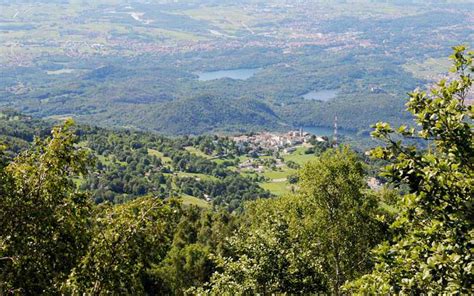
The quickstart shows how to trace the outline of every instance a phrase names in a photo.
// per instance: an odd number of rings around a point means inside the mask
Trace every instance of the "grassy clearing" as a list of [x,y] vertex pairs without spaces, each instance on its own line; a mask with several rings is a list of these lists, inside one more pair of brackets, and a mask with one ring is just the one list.
[[417,78],[424,79],[436,79],[438,75],[446,73],[446,70],[450,68],[451,64],[450,60],[447,58],[430,58],[420,63],[408,63],[403,66],[403,68]]
[[254,178],[260,175],[252,171],[244,171],[240,173],[242,174],[240,175],[246,176],[244,177]]
[[286,182],[267,182],[265,183],[261,183],[260,186],[265,189],[278,196],[280,196],[291,192],[291,189],[292,185],[291,185]]
[[286,178],[290,175],[296,173],[296,170],[292,169],[285,169],[285,168],[281,171],[275,171],[271,170],[265,171],[262,175],[270,179],[279,179]]
[[190,146],[187,147],[185,147],[185,151],[186,150],[191,153],[197,156],[202,157],[208,159],[214,158],[211,156],[206,154],[200,150],[194,147]]
[[248,160],[249,158],[250,160],[250,157],[246,155],[243,155],[238,157],[239,161],[239,163],[242,163]]
[[181,196],[182,204],[185,206],[193,205],[206,209],[211,208],[211,204],[208,202],[202,199],[197,198],[193,196],[187,195],[183,195]]
[[148,149],[148,154],[153,156],[153,155],[160,159],[165,163],[170,163],[172,162],[171,158],[167,157],[164,156],[163,153],[157,150],[153,149]]
[[[103,164],[109,166],[113,164],[112,159],[111,161],[110,157],[111,156],[107,157],[103,155],[96,155],[97,159]],[[117,163],[123,166],[127,166],[127,163],[125,162],[116,160],[116,164]]]
[[213,159],[213,161],[217,164],[221,164],[225,162],[227,160],[223,159]]
[[285,161],[285,162],[292,161],[300,165],[304,165],[307,162],[315,158],[314,154],[305,154],[304,151],[308,148],[304,147],[298,147],[297,150],[292,153],[288,155],[284,155],[283,157]]

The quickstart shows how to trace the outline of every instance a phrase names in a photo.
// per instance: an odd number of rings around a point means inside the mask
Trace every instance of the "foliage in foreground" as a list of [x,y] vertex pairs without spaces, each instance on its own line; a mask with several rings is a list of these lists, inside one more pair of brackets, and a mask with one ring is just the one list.
[[383,225],[376,220],[378,205],[373,195],[367,194],[362,165],[353,152],[345,148],[326,152],[319,158],[307,164],[300,173],[300,190],[298,194],[285,196],[277,199],[256,201],[247,205],[242,225],[239,232],[229,240],[230,255],[216,257],[220,270],[214,274],[209,284],[195,292],[217,295],[225,293],[236,294],[259,294],[288,293],[292,294],[326,292],[338,294],[340,286],[347,280],[353,279],[370,270],[371,264],[368,253],[383,237]]
[[90,195],[77,191],[73,178],[87,173],[87,167],[91,160],[87,149],[78,147],[71,121],[62,126],[54,128],[50,137],[43,140],[36,139],[32,147],[8,162],[6,156],[0,155],[0,272],[0,293],[12,294],[84,294],[93,295],[116,294],[154,294],[161,291],[171,294],[182,294],[184,290],[194,285],[200,285],[207,281],[214,270],[215,265],[209,257],[209,253],[219,251],[224,240],[235,227],[236,219],[226,211],[213,212],[183,207],[173,199],[163,200],[148,196],[120,205],[106,204],[94,205]]
[[178,205],[172,203],[165,205],[161,200],[148,197],[143,197],[123,205],[113,206],[104,206],[106,209],[98,209],[93,228],[93,236],[84,255],[77,266],[73,268],[67,280],[61,289],[68,294],[84,294],[99,295],[115,293],[124,294],[141,294],[145,292],[144,282],[154,285],[146,277],[146,270],[154,263],[158,263],[166,256],[177,220],[180,214]]
[[[398,185],[407,184],[410,192],[400,199],[398,205],[401,212],[392,225],[392,230],[396,234],[393,239],[382,244],[375,250],[376,267],[374,271],[347,286],[348,291],[364,294],[379,293],[386,294],[401,293],[408,294],[431,293],[437,294],[464,293],[472,293],[474,282],[473,274],[474,222],[473,200],[474,192],[474,171],[473,108],[465,103],[472,81],[471,74],[473,53],[466,53],[464,46],[454,47],[455,52],[453,56],[456,78],[450,81],[442,80],[431,90],[431,94],[418,91],[411,93],[407,105],[419,127],[418,131],[401,126],[396,133],[387,123],[378,123],[373,135],[386,141],[389,145],[372,151],[373,156],[390,161],[392,164],[386,167],[384,175]],[[431,142],[429,151],[419,151],[413,146],[408,146],[392,139],[395,133],[406,138],[416,137]]]
[[92,221],[89,213],[91,209],[90,199],[86,194],[75,192],[75,186],[69,177],[85,173],[88,160],[86,151],[74,148],[74,138],[69,130],[71,124],[69,121],[64,127],[52,129],[52,138],[44,141],[36,139],[34,148],[21,154],[1,172],[0,229],[0,290],[12,292],[26,292],[30,294],[49,293],[58,289],[58,285],[66,278],[69,271],[80,259],[87,247],[88,242],[91,237],[90,226]]

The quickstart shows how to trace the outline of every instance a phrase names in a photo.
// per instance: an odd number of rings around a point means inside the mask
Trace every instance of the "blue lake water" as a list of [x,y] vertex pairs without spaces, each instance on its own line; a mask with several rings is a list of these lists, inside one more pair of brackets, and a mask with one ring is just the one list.
[[328,90],[312,91],[311,91],[304,94],[302,96],[304,99],[309,100],[328,101],[336,97],[338,93],[338,89],[332,89]]
[[199,81],[207,81],[219,79],[224,78],[228,78],[240,80],[245,80],[251,77],[261,69],[255,68],[239,68],[241,69],[224,70],[212,71],[198,72],[194,73],[199,76]]
[[69,74],[73,73],[77,71],[76,69],[70,69],[64,68],[66,69],[52,70],[47,71],[45,72],[49,75],[56,75]]

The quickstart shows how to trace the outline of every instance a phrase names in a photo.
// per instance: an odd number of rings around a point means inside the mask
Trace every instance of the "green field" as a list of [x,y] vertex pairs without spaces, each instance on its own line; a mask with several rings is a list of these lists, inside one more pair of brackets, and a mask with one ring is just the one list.
[[[97,159],[102,163],[108,166],[112,164],[112,161],[110,157],[107,157],[103,155],[96,155]],[[125,162],[116,160],[115,162],[123,166],[127,166],[127,163]]]
[[291,185],[286,182],[268,182],[264,183],[261,183],[261,187],[269,191],[273,194],[279,196],[286,194],[291,192],[291,188],[295,185]]
[[206,201],[202,199],[197,198],[189,195],[183,195],[182,197],[181,195],[182,204],[186,206],[193,205],[197,206],[201,208],[205,208],[206,209],[211,208],[211,204]]
[[284,157],[285,162],[292,161],[300,165],[302,165],[311,160],[315,158],[316,157],[312,154],[305,154],[304,152],[307,148],[302,146],[300,147],[298,147],[297,150],[290,154],[282,156]]
[[447,58],[430,58],[420,63],[406,63],[403,67],[406,71],[412,74],[416,78],[432,80],[437,76],[447,72],[451,65],[451,61]]
[[163,153],[154,149],[148,149],[148,153],[149,155],[153,155],[160,159],[165,163],[170,163],[172,162],[171,158],[167,157],[164,156]]
[[273,180],[274,179],[281,179],[286,178],[290,175],[296,173],[297,171],[293,169],[291,169],[284,167],[281,171],[279,170],[266,170],[266,171],[262,173],[262,175],[269,179]]
[[198,149],[194,147],[190,146],[186,147],[184,149],[193,154],[204,158],[209,159],[213,158],[213,156],[205,154],[205,153]]

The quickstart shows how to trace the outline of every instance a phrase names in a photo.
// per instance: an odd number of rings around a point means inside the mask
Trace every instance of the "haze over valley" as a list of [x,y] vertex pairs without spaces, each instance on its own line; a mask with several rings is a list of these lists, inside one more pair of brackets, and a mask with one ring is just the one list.
[[337,115],[340,128],[357,132],[367,131],[372,123],[383,120],[395,123],[406,122],[410,117],[404,110],[406,93],[421,85],[427,85],[444,74],[449,64],[447,57],[453,44],[473,44],[473,1],[260,1],[256,0],[240,1],[85,1],[14,1],[2,0],[0,6],[0,105],[37,117],[58,119],[72,117],[80,122],[112,127],[122,127],[154,131],[167,134],[236,133],[259,130],[286,131],[296,127],[331,127]]

